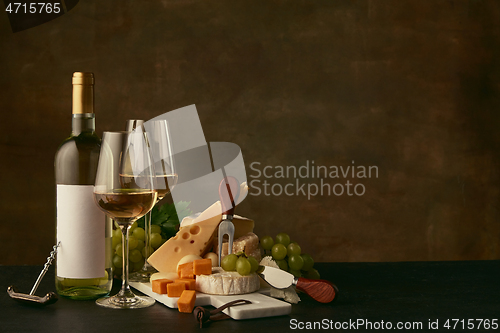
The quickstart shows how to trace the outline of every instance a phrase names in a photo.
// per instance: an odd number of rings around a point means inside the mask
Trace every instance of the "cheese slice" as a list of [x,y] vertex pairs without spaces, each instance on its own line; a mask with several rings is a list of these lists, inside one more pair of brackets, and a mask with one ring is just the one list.
[[[181,227],[186,226],[208,220],[222,220],[222,210],[220,201],[218,201],[212,205],[200,214],[191,215],[186,217],[181,221],[180,225]],[[238,215],[234,215],[232,221],[235,227],[234,239],[239,238],[253,231],[255,224],[256,223],[252,220]]]
[[224,295],[234,295],[250,293],[257,291],[260,287],[260,281],[258,276],[254,273],[244,276],[234,271],[225,271],[220,267],[214,267],[212,270],[212,274],[208,275],[200,275],[196,277],[196,290],[207,294]]
[[213,237],[221,220],[215,217],[197,223],[192,225],[188,225],[180,228],[176,235],[168,240],[151,255],[147,260],[154,268],[160,272],[176,272],[177,264],[184,256],[191,254],[202,256],[207,252],[208,248],[212,244]]

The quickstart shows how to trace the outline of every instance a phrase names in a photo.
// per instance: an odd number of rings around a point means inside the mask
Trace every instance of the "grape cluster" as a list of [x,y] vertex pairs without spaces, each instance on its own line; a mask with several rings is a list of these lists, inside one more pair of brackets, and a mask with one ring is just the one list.
[[314,264],[313,258],[308,254],[303,254],[300,245],[296,242],[292,242],[288,234],[284,233],[278,233],[274,239],[270,236],[265,236],[260,239],[260,243],[266,254],[270,251],[273,258],[281,269],[289,272],[298,278],[303,276],[310,279],[319,279],[320,277],[319,272],[313,268]]
[[226,271],[237,271],[240,275],[244,276],[253,273],[258,269],[259,265],[257,259],[252,256],[247,256],[242,252],[235,254],[229,254],[224,257],[221,261],[221,267]]
[[[145,237],[145,230],[137,225],[137,222],[134,222],[129,231],[129,272],[139,271],[143,267],[146,258]],[[113,230],[112,245],[113,257],[112,262],[115,275],[120,276],[123,267],[122,254],[122,233],[120,229]],[[151,254],[167,240],[161,237],[161,227],[157,225],[151,225],[150,254]]]

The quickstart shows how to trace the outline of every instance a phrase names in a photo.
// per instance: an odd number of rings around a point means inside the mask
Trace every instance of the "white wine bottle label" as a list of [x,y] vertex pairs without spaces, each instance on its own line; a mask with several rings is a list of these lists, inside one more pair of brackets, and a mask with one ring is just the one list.
[[98,278],[104,276],[105,266],[105,214],[98,208],[93,199],[93,192],[94,186],[90,185],[63,185],[57,184],[57,240],[60,244],[57,255],[57,276],[67,278]]

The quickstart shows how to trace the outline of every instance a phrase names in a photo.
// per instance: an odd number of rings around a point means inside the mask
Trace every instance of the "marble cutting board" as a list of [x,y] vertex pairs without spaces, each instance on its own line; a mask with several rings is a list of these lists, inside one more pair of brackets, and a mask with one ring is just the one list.
[[[230,295],[226,296],[212,295],[196,292],[196,299],[195,306],[200,306],[211,305],[215,307],[219,307],[234,300],[243,299],[251,301],[252,304],[239,305],[222,311],[236,320],[286,315],[291,313],[291,304],[268,296],[270,289],[262,289],[257,292],[240,295]],[[165,295],[154,293],[152,290],[151,283],[130,282],[130,286],[145,294],[154,298],[159,302],[170,308],[177,308],[177,303],[178,297],[169,297]]]

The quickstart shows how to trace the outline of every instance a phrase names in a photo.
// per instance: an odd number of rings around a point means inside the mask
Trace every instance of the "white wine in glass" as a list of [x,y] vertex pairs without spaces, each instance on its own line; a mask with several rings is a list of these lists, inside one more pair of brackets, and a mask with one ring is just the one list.
[[122,252],[123,264],[122,287],[116,296],[99,298],[95,301],[98,305],[109,308],[125,309],[144,308],[154,304],[156,300],[147,296],[137,296],[131,291],[128,281],[129,254],[128,247],[129,230],[133,222],[145,215],[153,208],[157,199],[156,182],[154,170],[154,164],[144,131],[140,127],[131,132],[104,132],[101,150],[94,189],[94,198],[97,205],[102,210],[117,223],[122,232]]

